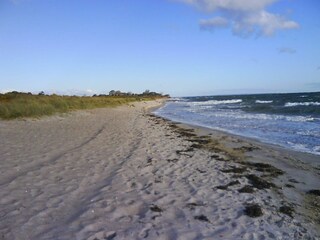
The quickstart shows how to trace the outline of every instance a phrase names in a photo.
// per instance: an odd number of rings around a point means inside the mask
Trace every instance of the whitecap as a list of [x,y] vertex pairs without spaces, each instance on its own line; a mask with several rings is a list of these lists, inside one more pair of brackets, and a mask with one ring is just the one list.
[[259,100],[254,101],[257,103],[264,104],[272,103],[273,101],[274,100],[267,101]]
[[289,102],[285,104],[285,107],[289,107],[302,106],[320,106],[320,102]]
[[241,103],[242,101],[242,99],[233,99],[229,100],[211,100],[200,102],[191,102],[188,104],[193,105],[215,105],[226,104],[230,104]]

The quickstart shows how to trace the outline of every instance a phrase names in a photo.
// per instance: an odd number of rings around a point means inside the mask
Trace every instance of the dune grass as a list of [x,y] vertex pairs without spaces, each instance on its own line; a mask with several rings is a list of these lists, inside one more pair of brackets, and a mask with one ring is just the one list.
[[138,101],[143,101],[154,100],[162,96],[100,96],[88,97],[70,96],[48,95],[34,95],[23,93],[8,93],[6,94],[0,94],[0,118],[5,119],[10,119],[30,117],[36,118],[38,117],[51,115],[59,113],[64,113],[76,110],[109,107],[113,107]]

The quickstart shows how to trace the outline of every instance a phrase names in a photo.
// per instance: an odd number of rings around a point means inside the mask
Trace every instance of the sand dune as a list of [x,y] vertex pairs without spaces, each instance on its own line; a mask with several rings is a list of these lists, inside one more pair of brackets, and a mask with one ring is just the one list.
[[[307,218],[308,214],[303,215],[303,208],[298,206],[300,198],[293,188],[283,188],[291,178],[285,174],[275,178],[271,181],[281,187],[254,188],[254,193],[239,192],[245,185],[252,185],[249,175],[260,176],[264,173],[248,165],[245,174],[236,174],[232,169],[240,169],[245,167],[238,161],[232,161],[233,155],[218,149],[214,150],[199,146],[207,137],[195,137],[192,130],[182,131],[175,125],[167,121],[149,115],[146,109],[162,103],[161,102],[136,103],[132,106],[76,112],[70,114],[45,118],[38,120],[0,121],[0,158],[1,162],[0,189],[0,239],[91,239],[267,239],[315,239],[319,236],[312,218]],[[246,208],[254,204],[261,206],[263,216],[251,217]],[[224,140],[241,147],[253,145],[224,135]],[[296,210],[292,217],[278,210],[282,206],[292,206]],[[319,187],[315,181],[318,173],[311,173],[313,185],[309,188]],[[290,184],[299,190],[299,182]],[[287,196],[292,197],[292,201],[287,200]],[[279,152],[274,150],[273,155]]]

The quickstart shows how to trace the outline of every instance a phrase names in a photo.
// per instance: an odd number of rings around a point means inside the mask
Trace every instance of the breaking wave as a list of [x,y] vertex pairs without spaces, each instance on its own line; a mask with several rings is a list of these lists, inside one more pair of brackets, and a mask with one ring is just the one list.
[[258,103],[263,104],[273,103],[273,100],[268,101],[257,100],[254,102]]
[[320,102],[289,102],[285,104],[285,107],[289,107],[302,106],[320,106]]
[[215,105],[226,104],[230,104],[241,103],[242,101],[242,99],[232,99],[230,100],[212,100],[197,102],[190,102],[190,105]]

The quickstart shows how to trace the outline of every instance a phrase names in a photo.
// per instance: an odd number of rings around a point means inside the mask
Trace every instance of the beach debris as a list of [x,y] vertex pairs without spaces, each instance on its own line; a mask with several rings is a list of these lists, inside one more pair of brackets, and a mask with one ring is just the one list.
[[294,211],[293,207],[287,206],[281,206],[279,209],[280,212],[289,216],[292,218],[293,216],[291,215],[295,212]]
[[205,173],[207,172],[198,168],[195,169],[200,173]]
[[201,221],[210,222],[208,218],[204,215],[197,215],[199,216],[194,216],[194,219],[197,220]]
[[222,190],[227,190],[229,186],[233,186],[241,183],[237,180],[233,181],[231,181],[231,182],[225,185],[218,186],[215,188]]
[[192,148],[200,149],[202,146],[200,144],[193,144],[189,147]]
[[155,180],[153,181],[156,183],[162,183],[163,177],[161,176],[156,176]]
[[310,195],[320,196],[320,190],[316,189],[312,190],[310,190],[306,193]]
[[200,147],[204,145],[209,144],[211,141],[210,137],[203,136],[201,137],[197,137],[190,139],[188,139],[188,141],[195,143]]
[[293,179],[289,179],[289,182],[294,183],[300,183],[298,181],[292,178]]
[[246,215],[253,218],[259,217],[263,215],[262,209],[261,209],[260,205],[256,204],[249,204],[245,206],[245,210],[244,211],[245,215]]
[[228,160],[216,154],[212,154],[214,155],[211,155],[211,159],[213,159],[219,161],[228,161]]
[[152,159],[154,159],[152,157],[148,157],[147,162],[148,163],[152,163]]
[[117,235],[118,234],[114,231],[109,232],[107,233],[105,238],[106,240],[110,240],[114,239]]
[[164,211],[159,207],[156,205],[152,205],[150,208],[151,211],[155,212],[159,212],[159,213]]
[[255,150],[259,150],[261,148],[252,145],[250,146],[243,146],[238,148],[234,148],[234,150],[244,152],[251,152]]
[[249,162],[244,165],[246,165],[252,167],[257,171],[261,172],[268,173],[273,177],[277,177],[277,176],[285,174],[283,173],[285,172],[269,164],[263,163],[255,163]]
[[186,206],[188,208],[191,210],[192,210],[196,209],[194,208],[200,206],[204,206],[204,204],[194,203],[187,203]]
[[216,188],[222,190],[227,190],[228,188],[228,186],[226,185],[219,185],[221,186],[217,186]]
[[258,189],[270,189],[272,187],[276,187],[276,185],[261,178],[253,174],[248,174],[250,175],[246,175],[246,177],[252,185],[254,187]]
[[174,159],[170,159],[166,160],[169,162],[176,163],[180,160],[176,158]]
[[221,170],[221,172],[228,173],[236,173],[240,174],[245,172],[246,170],[247,172],[247,168],[245,167],[231,167],[231,169],[227,169]]
[[254,192],[254,188],[250,185],[245,185],[245,186],[238,190],[238,192],[243,193],[253,193]]
[[190,138],[191,137],[196,137],[197,135],[192,132],[195,130],[191,129],[185,129],[177,127],[176,129],[175,127],[175,132],[181,136],[182,137]]
[[184,155],[190,157],[191,157],[193,156],[187,153],[190,152],[194,151],[194,149],[190,147],[190,148],[183,150],[176,150],[176,154],[180,155]]

